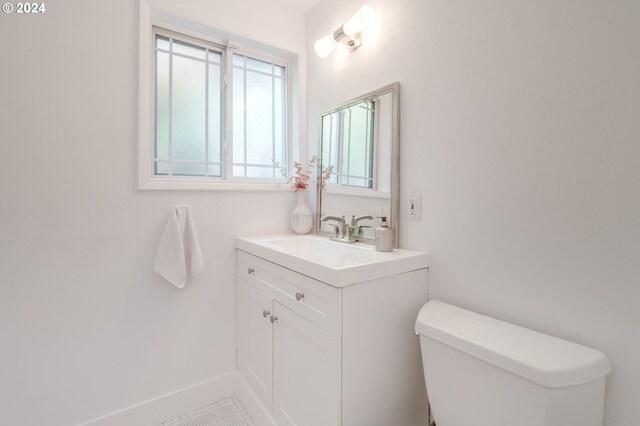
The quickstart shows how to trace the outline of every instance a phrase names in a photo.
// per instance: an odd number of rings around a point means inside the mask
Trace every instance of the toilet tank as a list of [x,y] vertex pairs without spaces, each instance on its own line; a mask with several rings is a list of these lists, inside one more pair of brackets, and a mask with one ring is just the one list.
[[428,396],[436,426],[602,426],[605,384],[605,376],[612,370],[608,359],[599,351],[498,320],[437,301],[430,301],[420,310],[414,331],[419,334]]

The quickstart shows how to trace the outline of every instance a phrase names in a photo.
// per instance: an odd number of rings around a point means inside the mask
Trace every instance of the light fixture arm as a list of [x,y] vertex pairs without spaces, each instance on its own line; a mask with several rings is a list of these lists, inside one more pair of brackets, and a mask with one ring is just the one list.
[[313,45],[317,55],[324,58],[332,52],[338,42],[347,46],[348,50],[352,51],[361,45],[361,32],[374,24],[376,19],[374,10],[369,5],[364,5],[357,11],[355,15],[344,24],[328,35],[319,40]]
[[351,37],[347,35],[344,31],[344,24],[337,29],[333,33],[333,37],[336,41],[344,44],[348,47],[349,51],[353,50],[361,45],[361,41],[360,32]]

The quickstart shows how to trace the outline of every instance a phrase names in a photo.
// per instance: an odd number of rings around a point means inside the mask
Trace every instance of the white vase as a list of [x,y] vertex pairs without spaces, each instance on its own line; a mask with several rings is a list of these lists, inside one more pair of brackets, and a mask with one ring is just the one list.
[[291,229],[298,234],[306,234],[313,228],[313,220],[312,213],[306,203],[306,190],[301,190],[297,191],[298,197],[297,205],[293,210],[291,214]]

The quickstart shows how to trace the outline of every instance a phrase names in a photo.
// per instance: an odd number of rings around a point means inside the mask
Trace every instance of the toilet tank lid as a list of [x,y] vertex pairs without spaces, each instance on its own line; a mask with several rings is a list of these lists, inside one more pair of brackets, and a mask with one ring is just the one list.
[[541,385],[553,388],[566,387],[587,383],[598,379],[608,374],[612,369],[606,356],[597,350],[521,327],[437,301],[430,301],[420,310],[415,327],[416,334],[421,334]]

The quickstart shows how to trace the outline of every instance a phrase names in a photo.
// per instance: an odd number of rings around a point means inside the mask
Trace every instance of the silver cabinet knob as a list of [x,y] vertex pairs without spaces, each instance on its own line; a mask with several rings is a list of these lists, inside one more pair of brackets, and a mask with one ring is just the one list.
[[304,298],[304,294],[299,292],[295,294],[296,300],[299,301]]
[[272,315],[271,317],[270,315],[270,319],[271,323],[275,323],[273,322],[277,321],[278,318],[277,317]]
[[248,267],[247,273],[249,274],[253,274],[255,271],[255,269],[250,267],[249,269]]
[[266,310],[263,310],[263,317],[265,317],[265,318],[270,315],[270,312]]

